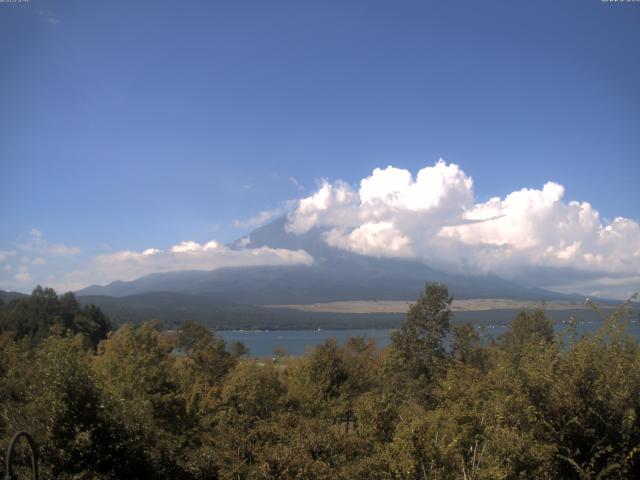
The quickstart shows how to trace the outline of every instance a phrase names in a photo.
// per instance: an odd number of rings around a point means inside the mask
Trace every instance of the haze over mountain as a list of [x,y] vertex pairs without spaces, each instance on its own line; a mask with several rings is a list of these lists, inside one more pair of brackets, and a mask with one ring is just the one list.
[[117,281],[104,286],[91,286],[77,291],[78,296],[97,295],[122,297],[153,292],[171,292],[252,305],[297,304],[350,300],[414,300],[426,281],[446,282],[454,298],[508,298],[526,300],[580,300],[584,298],[578,295],[567,295],[538,288],[527,288],[494,275],[466,275],[442,272],[431,268],[422,261],[415,259],[387,258],[362,255],[329,246],[324,239],[325,229],[315,228],[299,235],[286,231],[287,218],[283,216],[270,223],[231,243],[228,247],[232,249],[258,249],[264,247],[308,252],[315,259],[312,265],[229,267],[209,271],[195,270],[149,274],[133,281]]
[[15,292],[0,290],[0,301],[5,302],[3,303],[8,303],[13,300],[28,297],[26,296],[28,295],[17,292]]
[[[154,291],[167,291],[208,296],[252,304],[281,304],[344,300],[387,299],[413,299],[425,281],[445,281],[458,298],[493,298],[551,299],[576,292],[598,297],[625,299],[634,293],[640,281],[640,223],[627,217],[605,218],[588,202],[565,199],[565,187],[551,180],[536,188],[524,188],[484,201],[476,195],[474,180],[458,165],[440,160],[415,172],[395,167],[376,168],[356,185],[340,181],[321,180],[312,193],[260,212],[246,220],[233,221],[238,228],[263,225],[247,235],[225,244],[214,239],[183,240],[168,246],[153,238],[138,248],[110,249],[82,260],[78,248],[49,243],[38,229],[32,230],[30,239],[14,250],[1,253],[9,263],[2,269],[28,277],[30,269],[46,265],[57,254],[60,270],[45,283],[61,290],[80,290],[82,294],[124,295]],[[42,253],[44,257],[19,256],[18,251],[31,254]]]

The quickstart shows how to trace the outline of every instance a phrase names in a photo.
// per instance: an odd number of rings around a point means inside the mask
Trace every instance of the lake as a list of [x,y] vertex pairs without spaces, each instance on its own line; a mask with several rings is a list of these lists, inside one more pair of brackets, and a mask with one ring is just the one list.
[[[322,343],[331,338],[335,338],[339,343],[343,343],[350,337],[364,337],[368,339],[374,339],[379,349],[387,346],[390,340],[390,333],[394,330],[386,329],[354,329],[352,330],[284,330],[262,331],[244,331],[240,330],[222,331],[216,332],[229,344],[235,341],[242,341],[249,349],[250,355],[259,357],[272,356],[273,350],[278,347],[284,347],[288,354],[296,356],[304,354],[306,350]],[[477,327],[483,338],[488,340],[497,337],[508,329],[508,325],[489,325],[482,327]],[[602,323],[598,321],[578,323],[577,330],[579,335],[590,332],[595,332]],[[629,333],[640,340],[640,325],[636,322],[632,322],[628,329]],[[557,323],[555,328],[557,334],[569,328],[567,324]]]

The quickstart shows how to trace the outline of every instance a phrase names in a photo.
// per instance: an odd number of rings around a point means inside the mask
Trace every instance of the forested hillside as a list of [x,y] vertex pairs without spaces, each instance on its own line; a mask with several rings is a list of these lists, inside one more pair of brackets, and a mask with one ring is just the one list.
[[[174,335],[159,331],[156,324],[126,325],[109,334],[100,311],[75,305],[70,296],[56,297],[51,291],[38,291],[31,299],[33,309],[24,303],[23,321],[2,324],[0,336],[0,446],[3,450],[15,430],[28,430],[40,445],[42,478],[69,479],[358,479],[637,478],[640,474],[640,349],[636,340],[625,333],[626,305],[608,316],[597,333],[579,338],[572,324],[563,336],[554,336],[551,323],[542,310],[521,311],[512,319],[510,332],[488,345],[482,345],[473,325],[451,325],[450,296],[442,284],[428,284],[386,350],[358,337],[341,346],[330,340],[299,358],[280,358],[277,362],[249,358],[239,344],[230,347],[203,325],[190,322]],[[443,338],[451,332],[452,348],[444,347]],[[10,312],[18,308],[18,303],[10,303]]]
[[199,296],[169,292],[150,292],[122,297],[115,297],[96,295],[77,297],[81,305],[97,305],[111,318],[114,325],[121,325],[128,322],[137,324],[149,319],[156,319],[161,321],[164,328],[169,329],[178,328],[187,320],[193,320],[218,330],[247,329],[297,329],[336,328],[340,329],[357,328],[388,328],[397,326],[403,318],[403,314],[346,314],[305,312],[284,308],[270,308],[231,302]]

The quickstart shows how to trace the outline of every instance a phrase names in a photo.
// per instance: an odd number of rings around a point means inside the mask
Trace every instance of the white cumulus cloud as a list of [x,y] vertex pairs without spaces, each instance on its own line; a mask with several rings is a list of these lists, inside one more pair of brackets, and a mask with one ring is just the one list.
[[14,279],[18,282],[23,283],[28,281],[32,278],[30,276],[29,269],[25,266],[20,266],[17,273],[15,274]]
[[43,233],[39,230],[34,228],[31,231],[28,239],[19,246],[20,250],[27,252],[36,254],[43,257],[50,256],[72,256],[81,253],[81,249],[61,244],[51,243],[45,239]]
[[536,265],[566,267],[615,273],[637,273],[640,269],[640,225],[633,220],[619,217],[608,224],[603,223],[597,210],[589,202],[564,201],[564,187],[554,182],[547,182],[542,189],[523,189],[507,195],[504,199],[492,198],[487,202],[476,205],[464,215],[466,219],[475,220],[485,218],[490,220],[443,228],[439,234],[468,246],[480,246],[484,245],[504,247],[504,251],[493,258],[485,258],[480,261],[483,267],[498,267],[503,263],[509,267],[509,257]]
[[104,284],[117,280],[132,280],[148,274],[184,270],[213,270],[225,267],[260,266],[295,265],[312,265],[313,257],[301,250],[276,249],[266,247],[251,249],[232,249],[213,241],[202,243],[191,241],[184,241],[165,250],[151,247],[140,252],[126,250],[94,256],[84,268],[68,273],[63,282],[57,282],[57,288],[64,290],[81,288],[91,284]]
[[538,188],[526,188],[479,203],[475,198],[472,179],[457,165],[441,161],[422,169],[414,176],[410,171],[390,166],[384,169],[377,168],[355,188],[341,181],[331,183],[325,179],[314,194],[300,200],[288,217],[287,230],[300,235],[316,227],[322,228],[326,244],[365,255],[420,258],[436,268],[473,273],[495,273],[509,277],[532,267],[559,268],[618,275],[615,284],[630,284],[640,271],[640,225],[635,220],[619,217],[606,224],[589,202],[566,201],[564,186],[551,181]]
[[465,212],[473,207],[473,181],[456,164],[447,164],[441,160],[434,165],[420,170],[415,179],[409,171],[390,166],[384,169],[376,168],[370,176],[361,180],[360,187],[357,191],[347,184],[339,181],[332,184],[325,180],[314,194],[299,201],[297,208],[290,214],[287,226],[288,231],[299,234],[304,233],[315,227],[326,227],[325,240],[330,245],[368,255],[391,256],[421,256],[423,247],[440,231],[443,226],[461,223]]

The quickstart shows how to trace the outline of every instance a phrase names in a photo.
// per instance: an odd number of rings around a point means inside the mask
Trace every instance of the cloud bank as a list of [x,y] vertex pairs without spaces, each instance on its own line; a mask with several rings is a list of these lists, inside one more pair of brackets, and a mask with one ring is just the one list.
[[576,286],[606,286],[590,293],[611,294],[615,292],[618,297],[640,287],[636,283],[640,269],[640,226],[635,220],[619,217],[608,223],[603,222],[597,210],[587,202],[565,201],[563,185],[550,181],[540,188],[523,188],[502,198],[496,197],[482,204],[475,201],[473,180],[457,164],[448,164],[441,160],[434,165],[421,169],[415,177],[407,170],[391,167],[375,169],[371,175],[361,180],[357,189],[341,181],[331,183],[324,180],[316,192],[298,201],[297,207],[289,214],[287,228],[290,233],[302,234],[316,227],[323,228],[325,241],[331,246],[366,255],[418,258],[437,268],[464,273],[493,273],[510,278],[526,279],[533,269],[556,268],[587,273],[590,281],[577,282]]
[[24,237],[23,235],[13,250],[0,250],[0,288],[23,290],[27,285],[31,285],[34,281],[42,278],[42,267],[46,265],[51,261],[65,264],[81,253],[79,248],[59,243],[50,243],[39,229],[33,228]]
[[71,247],[64,244],[55,244],[47,241],[40,230],[33,228],[30,232],[29,238],[18,247],[24,252],[46,256],[72,256],[81,253],[80,249],[76,247]]
[[269,266],[288,265],[311,265],[314,259],[304,251],[269,248],[265,247],[250,249],[232,249],[213,241],[201,244],[193,241],[184,241],[165,250],[150,248],[140,252],[132,251],[122,251],[94,256],[84,268],[68,273],[63,289],[77,289],[92,284],[106,284],[116,280],[129,281],[148,274],[184,270],[213,270],[225,267]]
[[[288,211],[286,228],[289,233],[302,234],[318,228],[327,245],[365,255],[419,259],[434,268],[459,273],[482,274],[493,273],[526,285],[544,287],[559,291],[624,298],[640,289],[640,226],[636,220],[620,217],[605,222],[591,203],[566,200],[564,186],[550,181],[536,188],[524,188],[482,203],[476,200],[473,180],[458,165],[439,161],[413,174],[409,171],[393,167],[377,168],[356,187],[342,181],[322,181],[311,195],[259,213],[246,221],[233,223],[237,228],[255,228]],[[312,264],[314,259],[304,251],[263,247],[231,249],[213,240],[205,243],[184,241],[165,249],[149,248],[139,251],[126,250],[87,257],[79,248],[47,241],[40,230],[34,229],[14,248],[0,250],[0,287],[24,290],[37,282],[53,286],[59,290],[76,289],[92,284],[104,284],[117,280],[131,280],[151,273],[184,270],[212,270],[223,267]]]

